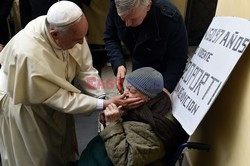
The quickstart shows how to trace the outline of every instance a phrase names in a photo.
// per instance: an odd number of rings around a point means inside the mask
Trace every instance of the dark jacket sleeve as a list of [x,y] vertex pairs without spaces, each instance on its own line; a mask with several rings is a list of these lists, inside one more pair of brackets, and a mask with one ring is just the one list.
[[125,65],[125,63],[122,51],[121,42],[118,36],[117,30],[118,26],[116,22],[119,17],[116,10],[114,2],[110,2],[110,7],[107,18],[106,23],[106,28],[104,34],[104,36],[105,48],[107,52],[107,56],[110,58],[113,70],[115,75],[117,74],[117,68],[122,65],[126,66]]
[[82,1],[85,5],[89,6],[91,2],[91,0],[82,0]]
[[0,44],[6,45],[9,40],[10,31],[9,33],[9,31],[7,17],[9,16],[11,8],[12,8],[13,0],[0,0]]
[[175,22],[171,28],[172,30],[170,35],[170,39],[168,41],[168,46],[167,53],[165,54],[170,55],[165,57],[165,62],[166,66],[165,70],[163,74],[164,80],[164,87],[171,93],[174,89],[176,85],[181,77],[185,68],[188,57],[188,42],[186,29],[183,21],[181,17],[179,15],[179,19]]
[[0,19],[3,20],[7,18],[10,13],[11,7],[12,9],[13,0],[1,0],[0,5]]
[[31,6],[29,0],[19,0],[19,5],[20,15],[21,25],[23,29],[29,22],[30,20],[31,22],[32,17]]

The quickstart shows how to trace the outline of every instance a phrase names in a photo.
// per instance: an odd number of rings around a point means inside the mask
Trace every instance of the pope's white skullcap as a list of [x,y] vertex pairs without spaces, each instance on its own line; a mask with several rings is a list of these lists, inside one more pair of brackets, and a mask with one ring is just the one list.
[[63,26],[68,25],[72,23],[78,19],[80,18],[80,17],[83,13],[80,7],[78,6],[74,3],[70,1],[61,1],[57,2],[50,7],[47,13],[47,21],[52,25],[59,26]]

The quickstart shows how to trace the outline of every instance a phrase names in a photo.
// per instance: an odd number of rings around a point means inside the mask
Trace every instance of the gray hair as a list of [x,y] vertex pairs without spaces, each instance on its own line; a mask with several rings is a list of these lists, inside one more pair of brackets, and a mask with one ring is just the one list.
[[57,26],[49,24],[48,25],[48,29],[53,29],[57,32],[60,33],[67,31],[69,28],[69,26]]
[[139,5],[143,7],[145,7],[149,4],[150,0],[115,0],[115,2],[117,10],[119,16],[126,14],[128,14],[130,10],[134,7],[138,6]]
[[48,29],[48,30],[53,29],[57,32],[60,33],[62,33],[66,31],[73,25],[77,23],[81,20],[82,16],[84,16],[84,15],[83,13],[81,17],[80,17],[75,21],[74,22],[67,25],[61,26],[54,25],[50,24],[46,19],[46,25]]

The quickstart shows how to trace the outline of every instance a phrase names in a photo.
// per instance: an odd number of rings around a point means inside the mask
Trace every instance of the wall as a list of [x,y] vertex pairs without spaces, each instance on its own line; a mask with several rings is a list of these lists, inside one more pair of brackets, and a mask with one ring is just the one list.
[[[211,145],[211,148],[209,152],[205,152],[193,150],[189,150],[187,154],[190,165],[197,166],[247,166],[250,162],[250,119],[250,77],[250,49],[249,46],[240,59],[218,97],[192,137],[191,141],[197,141],[207,143]],[[246,0],[237,0],[237,4],[235,0],[218,0],[218,3],[216,13],[217,16],[236,16],[250,19],[250,11],[249,13],[250,3]]]
[[175,4],[177,6],[181,13],[184,19],[186,10],[188,0],[172,0],[170,1],[174,3],[172,4]]

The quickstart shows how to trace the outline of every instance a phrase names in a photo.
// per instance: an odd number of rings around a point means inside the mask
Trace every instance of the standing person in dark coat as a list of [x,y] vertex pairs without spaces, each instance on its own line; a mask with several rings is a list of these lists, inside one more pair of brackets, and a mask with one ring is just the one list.
[[[1,0],[0,3],[0,52],[1,52],[4,46],[5,45],[6,45],[10,38],[10,33],[8,24],[8,20],[7,19],[10,13],[11,7],[12,9],[13,0]],[[1,65],[0,63],[0,67],[1,69]]]
[[87,41],[89,45],[93,60],[93,66],[98,70],[100,77],[102,73],[102,69],[107,61],[107,55],[103,39],[103,35],[105,28],[105,23],[109,7],[109,4],[110,0],[91,0],[91,2],[88,6],[85,2],[83,5],[83,10],[88,21],[89,29],[88,27]]
[[13,0],[1,0],[0,3],[0,52],[2,48],[9,40],[10,33],[9,31],[7,19],[10,13],[11,7],[12,9]]
[[[50,7],[51,6],[59,0],[19,0],[20,7],[20,11],[21,23],[22,28],[24,28],[28,22],[29,22],[37,17],[42,15],[46,15],[47,12]],[[85,2],[86,1],[86,3],[90,3],[90,0],[71,0],[73,2],[79,6],[81,8],[82,4],[81,6],[82,1],[84,4]]]
[[147,66],[151,66],[160,72],[164,78],[164,87],[171,93],[182,75],[186,64],[188,48],[187,34],[183,20],[181,15],[177,8],[167,0],[113,0],[111,3],[106,23],[106,29],[104,35],[105,46],[108,56],[111,60],[113,70],[118,80],[117,83],[117,88],[121,94],[123,91],[123,81],[126,74],[126,67],[121,48],[121,42],[123,42],[132,56],[132,70]]

